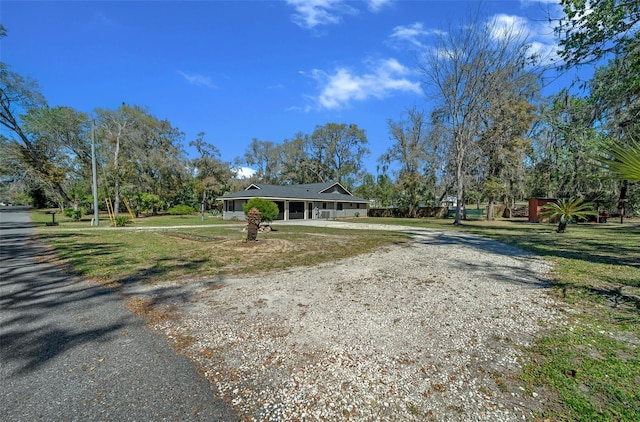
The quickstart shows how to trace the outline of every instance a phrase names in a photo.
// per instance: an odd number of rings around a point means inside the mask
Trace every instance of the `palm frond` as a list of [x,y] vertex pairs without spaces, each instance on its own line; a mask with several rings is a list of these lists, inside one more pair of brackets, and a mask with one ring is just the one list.
[[604,152],[609,158],[600,159],[604,166],[620,180],[640,181],[640,144],[636,141],[632,141],[627,144],[616,143],[606,148]]

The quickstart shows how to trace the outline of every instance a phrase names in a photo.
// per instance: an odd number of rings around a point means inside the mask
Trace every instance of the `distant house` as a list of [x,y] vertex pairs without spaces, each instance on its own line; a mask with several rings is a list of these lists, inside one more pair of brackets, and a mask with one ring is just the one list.
[[223,219],[228,220],[233,219],[244,220],[245,216],[242,207],[248,200],[258,197],[270,200],[277,204],[279,209],[278,220],[302,220],[342,218],[359,216],[366,217],[368,200],[354,196],[338,182],[306,184],[284,186],[261,184],[252,184],[242,191],[225,195],[218,198],[224,202],[223,211]]

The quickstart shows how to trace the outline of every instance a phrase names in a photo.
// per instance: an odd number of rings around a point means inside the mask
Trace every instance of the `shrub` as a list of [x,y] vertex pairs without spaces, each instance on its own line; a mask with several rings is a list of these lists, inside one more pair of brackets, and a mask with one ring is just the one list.
[[549,202],[543,206],[541,216],[547,217],[551,220],[558,219],[558,227],[556,231],[559,233],[564,233],[569,222],[569,221],[582,220],[586,220],[588,216],[597,215],[597,212],[592,209],[593,205],[590,203],[584,203],[583,198],[576,198],[578,199],[560,200],[556,203]]
[[73,210],[75,209],[69,208],[65,208],[63,212],[65,216],[70,218],[74,221],[80,221],[83,215],[83,210],[80,208]]
[[131,223],[131,221],[130,217],[126,216],[118,216],[113,220],[112,225],[116,227],[123,227],[130,223]]
[[268,223],[272,221],[277,217],[279,212],[277,204],[275,202],[262,198],[251,198],[247,203],[243,204],[243,210],[245,215],[248,215],[249,211],[253,208],[255,208],[259,211],[262,221]]
[[171,215],[186,215],[191,214],[196,212],[196,211],[193,207],[186,205],[176,205],[167,210],[167,212]]

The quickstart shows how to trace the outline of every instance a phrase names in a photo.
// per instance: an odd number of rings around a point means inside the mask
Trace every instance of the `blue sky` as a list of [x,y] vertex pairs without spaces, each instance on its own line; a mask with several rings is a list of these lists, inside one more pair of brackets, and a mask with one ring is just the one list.
[[[414,105],[429,110],[429,105],[415,61],[416,52],[434,43],[435,33],[464,18],[479,6],[477,1],[436,1],[376,0],[352,2],[336,0],[238,1],[1,1],[0,20],[9,33],[1,42],[0,58],[16,72],[37,80],[50,106],[65,105],[90,114],[95,108],[116,108],[123,103],[145,107],[152,115],[169,121],[185,133],[185,149],[190,156],[194,153],[186,145],[203,131],[206,140],[217,146],[226,162],[242,155],[253,138],[279,143],[299,132],[312,133],[316,125],[330,123],[355,123],[366,132],[371,153],[365,164],[374,173],[377,158],[390,146],[387,120],[400,120],[405,109]],[[481,7],[483,14],[505,24],[514,24],[528,32],[534,49],[548,53],[558,48],[546,17],[562,15],[555,0],[531,1],[483,1]]]

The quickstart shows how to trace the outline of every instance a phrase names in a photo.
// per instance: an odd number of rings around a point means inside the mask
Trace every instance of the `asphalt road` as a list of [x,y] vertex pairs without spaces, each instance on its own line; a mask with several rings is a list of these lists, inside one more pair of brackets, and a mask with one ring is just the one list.
[[226,421],[240,419],[222,401],[216,398],[210,384],[199,375],[191,362],[174,352],[165,339],[147,328],[143,320],[125,309],[123,300],[113,291],[93,285],[68,274],[52,263],[52,256],[42,245],[32,239],[33,229],[30,224],[28,210],[12,207],[1,207],[0,216],[0,421]]

